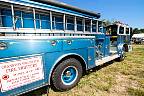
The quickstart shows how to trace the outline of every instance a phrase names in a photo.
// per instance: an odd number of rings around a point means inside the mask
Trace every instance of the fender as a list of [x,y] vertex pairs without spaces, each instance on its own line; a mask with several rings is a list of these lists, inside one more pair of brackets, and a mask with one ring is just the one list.
[[65,54],[59,57],[55,62],[53,66],[50,71],[50,73],[48,79],[48,83],[50,86],[51,76],[53,71],[56,65],[64,58],[72,55],[79,56],[85,63],[86,68],[87,68],[87,64],[83,57],[80,55],[76,53],[67,53],[69,54]]

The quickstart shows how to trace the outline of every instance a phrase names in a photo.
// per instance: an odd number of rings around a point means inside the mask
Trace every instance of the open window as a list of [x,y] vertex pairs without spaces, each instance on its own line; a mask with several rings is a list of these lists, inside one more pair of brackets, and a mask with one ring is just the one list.
[[93,20],[92,25],[92,32],[96,32],[97,30],[97,21],[95,20]]
[[83,19],[81,18],[77,18],[77,31],[84,31],[83,28],[84,30],[83,25]]
[[34,22],[34,18],[33,9],[29,7],[30,8],[28,8],[24,10],[23,8],[22,14],[22,18],[23,22],[22,20],[23,24],[23,28],[35,28]]
[[63,24],[64,26],[63,21],[63,14],[58,13],[54,13],[53,11],[52,16],[52,21],[53,29],[58,30],[64,30],[64,27]]
[[130,26],[130,38],[132,38],[133,34],[133,30]]
[[91,20],[90,19],[86,19],[85,22],[85,31],[87,32],[91,32]]
[[34,12],[36,12],[35,16],[36,20],[35,18],[36,22],[36,28],[39,29],[51,29],[50,16],[50,12],[46,10],[40,10],[36,9],[36,11]]
[[130,33],[130,28],[126,28],[126,34],[129,35]]
[[117,36],[117,32],[118,26],[116,25],[111,25],[107,27],[106,30],[107,30],[106,33],[107,35],[116,36]]
[[98,32],[104,33],[103,32],[103,22],[102,21],[98,21]]
[[69,15],[67,16],[66,17],[66,30],[73,30],[74,32],[74,17]]

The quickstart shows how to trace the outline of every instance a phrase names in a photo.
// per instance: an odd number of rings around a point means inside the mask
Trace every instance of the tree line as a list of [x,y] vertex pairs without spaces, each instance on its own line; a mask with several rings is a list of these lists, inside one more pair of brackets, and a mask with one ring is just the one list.
[[144,33],[144,29],[142,29],[134,28],[133,30],[133,34],[137,34]]

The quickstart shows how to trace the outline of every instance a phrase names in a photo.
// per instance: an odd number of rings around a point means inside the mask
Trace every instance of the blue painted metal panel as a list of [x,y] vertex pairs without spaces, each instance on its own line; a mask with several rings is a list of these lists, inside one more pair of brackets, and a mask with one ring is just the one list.
[[110,54],[110,36],[106,36],[105,39],[105,43],[104,46],[105,44],[104,52],[105,50],[104,56],[109,56]]
[[105,50],[105,43],[104,45],[105,41],[105,34],[97,34],[96,37],[96,45],[98,48],[98,49],[102,54],[102,56],[104,56]]
[[69,40],[65,40],[63,43],[64,45],[63,46],[63,50],[67,50],[78,49],[83,48],[94,47],[95,42],[94,41],[93,39],[67,39]]
[[19,56],[31,54],[45,53],[48,52],[61,51],[62,49],[62,41],[58,40],[56,46],[52,46],[51,44],[51,40],[3,40],[5,41],[1,40],[3,41],[0,40],[0,42],[6,42],[8,44],[8,48],[5,50],[0,50],[0,58],[4,58],[8,57]]
[[[72,47],[67,45],[67,43],[63,43],[66,41],[64,40],[56,40],[57,42],[56,46],[51,46],[50,40],[14,40],[0,40],[0,42],[7,42],[8,44],[8,48],[5,50],[1,50],[0,53],[1,53],[0,56],[1,59],[0,62],[4,62],[14,60],[18,60],[30,57],[32,57],[28,55],[38,54],[40,54],[36,56],[42,56],[43,64],[44,75],[44,79],[21,87],[16,88],[6,92],[2,93],[0,93],[0,96],[6,96],[11,94],[14,95],[19,93],[28,91],[41,86],[49,84],[50,80],[51,73],[54,67],[58,62],[62,56],[66,56],[70,54],[72,55],[76,55],[77,54],[82,57],[85,61],[87,63],[92,64],[92,62],[88,62],[88,47],[91,47],[95,45],[94,40],[91,41],[90,39],[79,39],[81,40],[74,39],[77,40],[73,43]],[[63,47],[66,46],[70,48],[68,49],[76,49],[74,50],[67,50]],[[82,47],[78,47],[77,49],[78,44],[79,45],[82,44]],[[14,57],[12,56],[16,56],[16,58],[10,58],[11,57]],[[7,57],[9,57],[9,58],[9,59],[3,59]],[[93,49],[90,53],[94,51]],[[78,43],[79,42],[81,43]],[[82,43],[83,42],[85,43]]]
[[94,47],[90,47],[89,49],[88,47],[88,69],[92,68],[96,66],[95,63],[95,57],[96,59],[95,55],[95,51],[96,51]]

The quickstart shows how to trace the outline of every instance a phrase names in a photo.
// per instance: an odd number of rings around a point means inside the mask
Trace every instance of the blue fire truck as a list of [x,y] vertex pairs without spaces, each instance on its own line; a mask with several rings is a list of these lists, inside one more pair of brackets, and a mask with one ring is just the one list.
[[125,52],[128,52],[131,48],[130,40],[131,28],[128,26],[120,23],[116,23],[107,27],[104,26],[102,21],[99,20],[101,14],[81,9],[62,3],[45,0],[0,0],[0,96],[19,95],[48,85],[52,85],[56,89],[60,91],[68,90],[72,88],[77,84],[84,73],[86,71],[100,65],[115,59],[123,60],[125,56]]

